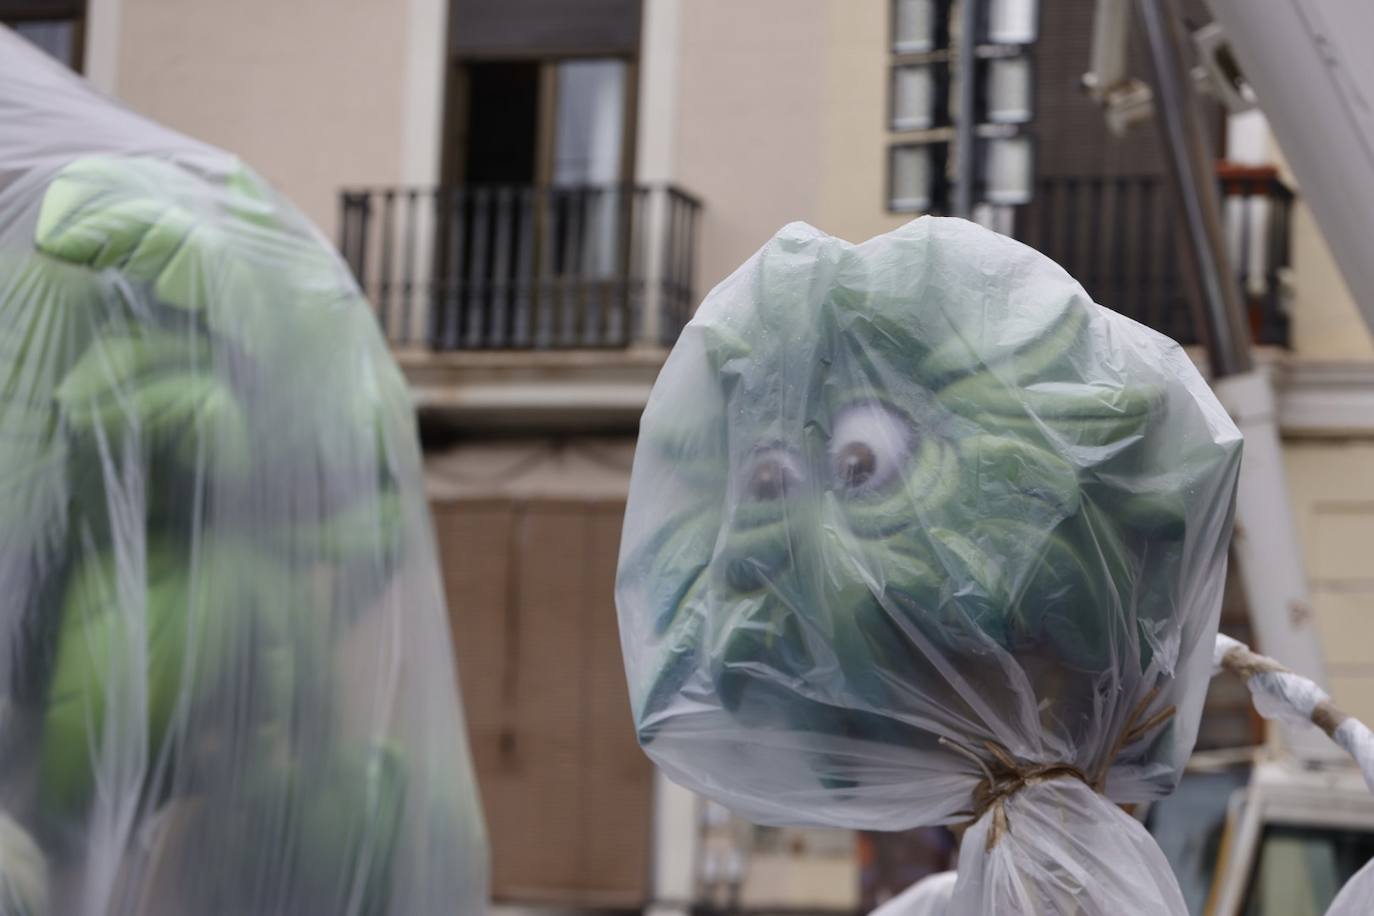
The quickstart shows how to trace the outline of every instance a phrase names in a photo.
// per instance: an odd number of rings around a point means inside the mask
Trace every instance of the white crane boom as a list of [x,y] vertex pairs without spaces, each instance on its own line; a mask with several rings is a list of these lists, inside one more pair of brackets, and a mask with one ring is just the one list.
[[1370,240],[1374,238],[1374,53],[1374,2],[1358,0],[1209,0],[1210,6],[1274,134],[1366,323],[1374,331],[1374,257],[1370,257]]

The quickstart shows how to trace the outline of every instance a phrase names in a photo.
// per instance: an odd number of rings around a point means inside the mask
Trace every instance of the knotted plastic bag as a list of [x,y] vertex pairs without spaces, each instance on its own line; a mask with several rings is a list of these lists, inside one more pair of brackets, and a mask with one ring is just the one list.
[[924,218],[857,246],[793,223],[709,294],[669,357],[643,416],[622,544],[616,597],[634,716],[642,746],[673,779],[761,822],[894,830],[975,820],[964,839],[951,913],[1184,913],[1182,897],[1154,841],[1112,802],[1144,801],[1172,790],[1193,744],[1211,665],[1240,454],[1240,436],[1181,349],[1162,336],[1096,305],[1064,271],[1034,250],[961,220]]
[[463,726],[411,409],[405,386],[347,269],[307,221],[234,157],[141,119],[99,96],[40,52],[0,27],[0,522],[0,911],[27,916],[197,914],[299,916],[481,913],[486,895],[486,852]]

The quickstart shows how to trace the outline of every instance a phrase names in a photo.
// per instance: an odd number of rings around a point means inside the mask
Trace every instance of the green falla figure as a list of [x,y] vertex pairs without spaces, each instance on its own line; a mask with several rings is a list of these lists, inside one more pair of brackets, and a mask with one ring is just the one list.
[[[622,548],[617,595],[636,725],[646,750],[671,776],[762,821],[895,829],[967,817],[974,757],[1108,773],[1113,797],[1144,799],[1170,789],[1194,739],[1218,611],[1240,448],[1239,435],[1176,344],[1096,305],[1057,265],[1023,245],[960,220],[925,218],[858,246],[801,224],[791,224],[708,296],[667,363],[643,418]],[[1121,736],[1154,715],[1159,725],[1123,744]]]
[[0,915],[417,916],[484,913],[488,894],[486,842],[461,713],[413,411],[405,381],[350,270],[307,218],[232,154],[175,133],[94,92],[60,63],[0,25],[0,464]]
[[[81,851],[86,827],[120,790],[150,811],[186,808],[211,821],[191,853],[200,913],[263,911],[243,902],[291,892],[296,913],[385,912],[412,763],[403,745],[339,735],[341,715],[332,653],[359,617],[374,608],[402,564],[408,521],[397,468],[418,467],[404,385],[374,328],[370,311],[334,254],[277,203],[261,180],[223,156],[223,175],[199,174],[154,156],[90,156],[58,170],[0,255],[0,583],[6,585],[9,668],[0,698],[36,751],[36,807],[24,824],[68,859]],[[0,911],[43,916],[43,874],[17,853],[0,864]],[[264,835],[298,847],[298,859],[284,864],[245,860]],[[0,850],[27,837],[23,827],[5,820]],[[0,753],[0,772],[8,773],[24,755]],[[18,888],[41,904],[4,905]],[[278,823],[288,808],[299,819],[288,829]],[[272,879],[274,866],[297,877]]]

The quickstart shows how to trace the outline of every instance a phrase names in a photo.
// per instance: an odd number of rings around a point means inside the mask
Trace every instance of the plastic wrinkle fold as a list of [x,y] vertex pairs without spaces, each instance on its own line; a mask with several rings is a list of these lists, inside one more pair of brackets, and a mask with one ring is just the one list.
[[857,246],[792,223],[708,295],[668,358],[643,415],[620,554],[617,597],[626,670],[640,743],[670,778],[758,822],[889,830],[965,822],[986,807],[964,837],[950,913],[1185,914],[1183,899],[1158,846],[1117,804],[1157,798],[1173,790],[1193,746],[1210,670],[1231,529],[1242,438],[1186,355],[1173,341],[1095,304],[1063,269],[1024,245],[960,220],[925,217]]
[[483,825],[468,752],[413,415],[406,386],[348,269],[308,221],[235,157],[143,119],[100,95],[43,53],[0,26],[0,596],[0,911],[8,916],[465,916],[485,912],[487,861]]

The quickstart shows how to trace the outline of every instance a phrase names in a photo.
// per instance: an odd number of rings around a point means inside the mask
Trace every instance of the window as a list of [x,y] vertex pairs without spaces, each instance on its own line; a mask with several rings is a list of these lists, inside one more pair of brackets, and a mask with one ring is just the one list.
[[12,26],[17,33],[61,61],[73,65],[73,50],[75,42],[75,24],[69,20],[36,20],[15,22]]
[[938,170],[943,171],[944,163],[933,145],[920,144],[897,145],[891,148],[889,208],[896,212],[919,212],[931,209],[934,203],[931,192],[932,180]]
[[558,66],[556,116],[553,147],[552,183],[556,185],[614,184],[620,176],[624,125],[626,66],[625,61],[613,59],[587,59],[561,62]]
[[1319,916],[1324,912],[1346,881],[1374,856],[1374,835],[1354,829],[1270,825],[1263,834],[1242,913],[1246,916],[1262,916],[1273,913]]
[[984,120],[999,124],[1024,124],[1033,119],[1032,74],[1031,58],[1024,56],[995,58],[986,62],[987,70],[984,82],[985,100]]
[[457,59],[451,65],[443,176],[456,193],[435,240],[437,270],[448,276],[471,276],[488,285],[480,309],[493,313],[507,308],[503,291],[531,277],[577,277],[579,297],[589,288],[599,297],[604,286],[622,275],[630,257],[631,213],[644,202],[630,190],[632,141],[630,136],[635,67],[633,58],[606,55],[552,56]]
[[945,206],[951,83],[950,56],[950,12],[955,0],[890,0],[890,49],[893,56],[889,72],[887,126],[889,130],[904,134],[888,149],[886,207],[891,212],[925,212]]
[[0,0],[0,21],[15,30],[18,34],[75,70],[80,71],[84,47],[85,0]]
[[[995,225],[1013,226],[1014,207],[1029,203],[1034,195],[1036,150],[1030,126],[1034,119],[1036,86],[1033,48],[1038,32],[1040,2],[1033,0],[892,0],[888,127],[894,133],[888,159],[887,209],[893,213],[945,211],[959,177],[949,174],[958,144],[968,142],[972,152],[967,203],[974,213],[992,212]],[[963,100],[955,93],[965,79],[973,86],[970,110],[962,111]],[[975,39],[974,48],[957,47],[959,35]]]
[[1034,163],[1034,147],[1030,137],[1021,134],[984,140],[982,145],[983,167],[982,173],[985,177],[985,186],[982,200],[995,205],[1015,205],[1029,203],[1033,195]]
[[931,51],[941,44],[939,34],[943,26],[943,9],[948,3],[941,0],[894,0],[893,11],[893,50],[898,53],[919,53]]
[[477,184],[488,183],[551,185],[559,188],[620,184],[627,173],[628,128],[633,86],[633,62],[619,57],[548,58],[468,61],[456,63],[450,91],[450,138],[445,154],[445,173],[448,179]]
[[558,63],[555,125],[553,139],[551,181],[555,187],[601,188],[605,191],[588,191],[590,196],[581,202],[581,225],[584,235],[581,262],[564,268],[587,276],[605,278],[616,273],[619,248],[622,199],[611,189],[621,182],[623,142],[625,123],[626,62],[614,59],[582,59]]
[[986,13],[987,41],[996,44],[1024,45],[1034,43],[1038,37],[1039,0],[989,0]]
[[948,124],[948,65],[941,63],[901,64],[893,67],[891,92],[892,106],[891,129],[895,131],[923,130]]

